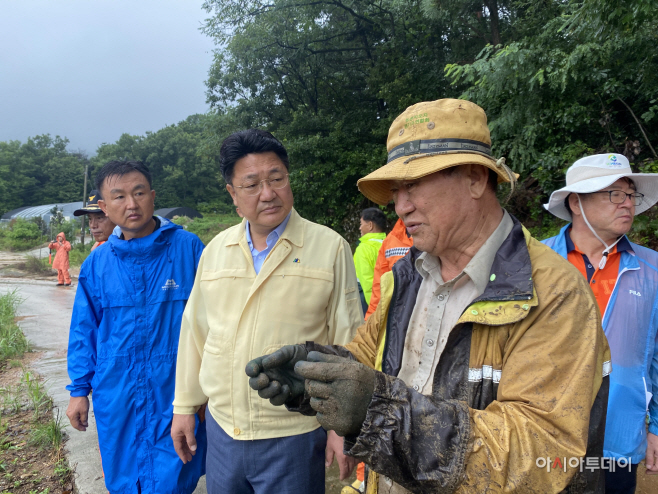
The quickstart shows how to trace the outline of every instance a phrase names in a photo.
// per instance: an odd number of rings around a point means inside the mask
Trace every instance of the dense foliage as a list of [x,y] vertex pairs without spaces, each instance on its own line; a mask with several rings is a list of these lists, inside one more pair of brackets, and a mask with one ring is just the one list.
[[19,218],[7,224],[0,226],[0,250],[6,250],[17,251],[26,250],[37,246],[47,239],[40,230],[39,226],[33,222]]
[[203,153],[208,118],[203,115],[193,115],[176,125],[168,126],[156,132],[148,132],[143,136],[123,135],[114,143],[100,145],[94,157],[89,158],[83,153],[66,151],[68,140],[47,135],[34,137],[22,144],[18,141],[0,142],[0,215],[15,208],[61,202],[81,201],[83,197],[85,164],[89,165],[88,192],[94,188],[93,181],[96,171],[106,162],[115,159],[139,159],[148,165],[153,175],[153,186],[156,191],[156,208],[187,206],[198,209],[203,212],[230,212],[234,210],[229,196],[221,182],[214,157]]
[[81,200],[84,177],[84,156],[66,150],[69,140],[58,137],[52,138],[47,134],[30,138],[22,144],[18,141],[0,142],[0,215],[10,210],[23,206],[36,205]]
[[[141,158],[153,170],[157,207],[190,206],[205,212],[231,213],[233,208],[218,173],[217,158],[222,140],[231,132],[252,126],[270,130],[287,145],[291,158],[291,178],[296,206],[304,216],[334,228],[352,240],[356,239],[359,210],[370,205],[356,189],[356,180],[384,163],[386,138],[390,122],[410,104],[447,97],[463,97],[478,103],[487,111],[496,155],[506,157],[509,165],[521,175],[520,187],[508,207],[539,235],[554,231],[558,223],[540,207],[551,191],[562,185],[566,168],[585,153],[619,151],[630,158],[636,171],[658,172],[658,58],[655,48],[658,35],[657,0],[311,0],[206,0],[203,6],[208,16],[201,30],[217,42],[217,51],[206,82],[211,112],[142,136],[123,135],[116,143],[102,145],[91,161],[91,176],[107,159]],[[24,143],[0,143],[0,211],[23,205],[80,197],[84,156],[65,152],[66,140],[42,135]],[[635,238],[649,244],[655,240],[658,222],[651,213],[639,218]]]
[[54,215],[50,225],[46,225],[44,221],[39,217],[29,219],[17,218],[5,223],[0,224],[0,250],[19,251],[29,250],[45,244],[55,239],[58,233],[63,232],[68,240],[73,244],[77,245],[73,239],[80,232],[81,224],[79,219],[65,220]]
[[652,143],[658,138],[658,72],[658,57],[654,48],[658,40],[657,21],[649,15],[658,3],[639,0],[624,2],[588,0],[584,2],[558,2],[555,17],[548,19],[544,27],[502,47],[486,46],[472,64],[448,64],[445,74],[463,91],[462,95],[487,109],[495,152],[506,156],[515,170],[525,176],[525,200],[529,189],[535,192],[530,215],[536,218],[540,200],[546,199],[546,193],[562,186],[566,167],[586,153],[621,152],[633,162],[636,171],[657,171],[658,156]]
[[[302,213],[354,237],[358,210],[368,205],[355,188],[356,179],[384,163],[384,146],[390,121],[412,103],[446,97],[464,97],[481,105],[488,112],[495,153],[521,174],[521,187],[509,206],[522,220],[544,232],[555,230],[555,221],[540,208],[550,192],[562,185],[566,168],[585,153],[617,151],[629,157],[637,170],[658,171],[656,154],[650,142],[658,137],[658,89],[655,10],[657,1],[637,0],[622,3],[613,1],[443,0],[286,0],[238,2],[233,0],[206,0],[205,7],[211,15],[203,29],[220,43],[207,83],[218,137],[237,127],[262,126],[283,139],[291,151],[296,203]],[[640,222],[651,234],[658,226],[651,218]]]
[[[385,160],[385,142],[391,120],[409,105],[422,100],[435,99],[449,93],[449,86],[442,72],[451,50],[449,42],[432,20],[424,15],[421,1],[351,1],[280,0],[266,3],[258,1],[244,2],[217,0],[205,2],[205,7],[212,16],[207,20],[204,31],[221,43],[207,81],[209,100],[214,108],[215,135],[221,138],[234,128],[266,127],[285,143],[291,156],[291,178],[296,206],[303,215],[355,237],[359,211],[369,205],[356,188],[358,178],[380,166]],[[208,143],[210,151],[216,152],[221,139]]]
[[186,206],[205,212],[229,212],[234,210],[230,197],[223,184],[214,157],[204,153],[204,142],[208,117],[201,115],[193,115],[178,124],[165,127],[156,132],[147,132],[145,136],[122,135],[118,141],[112,144],[104,144],[99,147],[96,155],[92,160],[91,177],[106,162],[116,159],[137,159],[145,163],[151,171],[153,178],[153,188],[156,192],[155,204],[157,209],[161,208]]
[[202,218],[196,218],[192,219],[184,216],[176,218],[172,222],[182,226],[186,230],[197,235],[206,246],[220,232],[234,225],[240,223],[241,219],[236,213],[232,214],[207,214]]

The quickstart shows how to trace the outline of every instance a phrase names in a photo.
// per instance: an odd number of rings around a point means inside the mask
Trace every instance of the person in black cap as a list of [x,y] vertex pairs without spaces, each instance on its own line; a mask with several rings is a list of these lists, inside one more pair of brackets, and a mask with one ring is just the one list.
[[96,242],[91,249],[92,251],[107,241],[116,226],[105,214],[98,205],[98,201],[101,197],[98,190],[92,190],[89,197],[86,207],[74,211],[74,216],[88,215],[89,219],[89,229]]

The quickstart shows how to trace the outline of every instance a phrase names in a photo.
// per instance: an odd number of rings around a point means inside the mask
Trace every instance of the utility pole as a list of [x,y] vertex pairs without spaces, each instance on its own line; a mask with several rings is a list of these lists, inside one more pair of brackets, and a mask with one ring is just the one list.
[[[83,199],[83,208],[87,207],[86,206],[87,196],[87,190],[88,168],[88,162],[85,166],[84,186]],[[87,215],[83,214],[81,220],[82,229],[81,234],[81,243],[84,248],[85,234],[85,224],[86,216]]]

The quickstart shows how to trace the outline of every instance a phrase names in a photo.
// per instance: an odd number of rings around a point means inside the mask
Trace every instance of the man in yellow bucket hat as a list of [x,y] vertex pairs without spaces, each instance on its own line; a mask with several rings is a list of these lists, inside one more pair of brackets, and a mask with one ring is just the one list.
[[413,237],[414,247],[381,280],[382,297],[377,309],[349,345],[330,347],[308,342],[304,345],[291,345],[248,363],[249,384],[264,398],[306,414],[315,413],[322,426],[345,436],[345,453],[367,463],[370,469],[366,491],[382,493],[431,492],[604,492],[602,450],[611,356],[601,328],[597,303],[582,276],[570,264],[535,239],[499,203],[496,194],[497,183],[517,180],[502,160],[493,157],[485,112],[478,106],[465,100],[444,99],[412,105],[392,123],[387,140],[388,163],[357,182],[360,190],[369,199],[383,206],[393,199],[396,211]]

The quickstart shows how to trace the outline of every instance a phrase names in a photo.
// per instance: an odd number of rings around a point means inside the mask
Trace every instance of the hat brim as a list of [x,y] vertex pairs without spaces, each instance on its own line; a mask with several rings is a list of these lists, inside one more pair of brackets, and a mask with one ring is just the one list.
[[572,217],[564,203],[569,194],[574,193],[586,194],[599,191],[608,187],[620,179],[627,177],[632,180],[636,187],[636,191],[644,195],[643,203],[635,207],[635,215],[639,215],[649,209],[658,202],[658,174],[625,173],[621,174],[597,177],[581,181],[553,192],[550,197],[548,203],[544,204],[544,208],[557,217],[567,221],[572,221]]
[[404,156],[394,160],[357,181],[357,185],[362,194],[374,203],[381,205],[387,205],[392,199],[392,193],[390,189],[390,181],[415,180],[448,168],[460,165],[471,164],[482,165],[496,172],[499,178],[497,182],[511,182],[504,166],[498,166],[495,159],[480,154],[470,153],[454,153],[429,156],[414,156],[410,157]]
[[84,208],[73,211],[73,215],[77,217],[83,215],[93,213],[103,213],[102,209],[99,207],[95,207],[97,208]]

